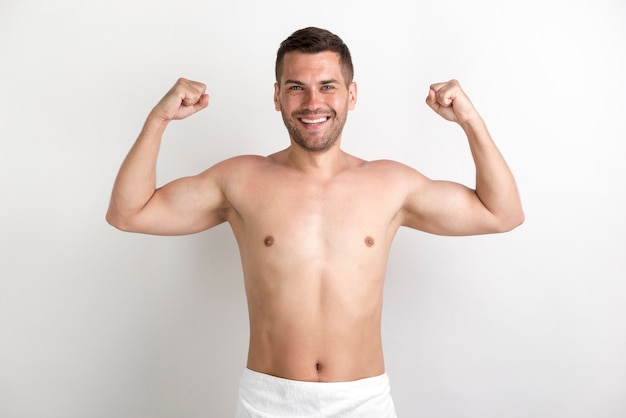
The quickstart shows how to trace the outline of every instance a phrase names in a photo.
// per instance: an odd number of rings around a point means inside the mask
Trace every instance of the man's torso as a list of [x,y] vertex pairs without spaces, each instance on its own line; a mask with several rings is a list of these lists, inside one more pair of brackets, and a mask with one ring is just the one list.
[[237,174],[231,172],[224,192],[231,208],[227,218],[234,232],[240,249],[250,318],[250,339],[248,369],[289,379],[311,381],[347,381],[383,374],[384,368],[380,331],[383,288],[387,259],[392,240],[401,222],[401,210],[407,187],[396,172],[397,163],[385,161],[368,163],[350,156],[345,168],[336,174],[322,178],[289,167],[280,162],[280,153],[275,157],[240,157]]

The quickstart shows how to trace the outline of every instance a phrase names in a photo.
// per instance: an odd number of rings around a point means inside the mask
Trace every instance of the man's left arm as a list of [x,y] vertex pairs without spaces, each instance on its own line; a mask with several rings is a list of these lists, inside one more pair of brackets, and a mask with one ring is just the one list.
[[446,120],[458,123],[466,134],[476,168],[476,182],[475,191],[452,182],[431,181],[425,178],[417,182],[418,186],[407,201],[406,209],[411,216],[407,217],[408,225],[431,232],[448,235],[469,235],[509,231],[524,222],[524,215],[517,187],[512,173],[491,137],[484,122],[456,80],[452,80],[448,82],[433,84],[430,88],[426,103],[436,112]]

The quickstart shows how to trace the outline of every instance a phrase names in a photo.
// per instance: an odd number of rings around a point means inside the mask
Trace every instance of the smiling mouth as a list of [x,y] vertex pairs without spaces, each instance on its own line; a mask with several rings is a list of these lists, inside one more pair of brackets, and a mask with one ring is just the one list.
[[317,124],[325,122],[330,118],[328,117],[322,117],[314,119],[304,118],[300,118],[300,121],[306,124],[312,125],[313,124]]

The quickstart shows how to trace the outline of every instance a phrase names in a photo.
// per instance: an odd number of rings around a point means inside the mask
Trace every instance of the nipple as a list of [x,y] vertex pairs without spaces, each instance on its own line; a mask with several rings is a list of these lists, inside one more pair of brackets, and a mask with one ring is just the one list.
[[266,238],[265,236],[264,243],[266,247],[268,247],[272,246],[274,242],[274,238],[271,236],[267,236]]
[[367,236],[364,241],[367,246],[368,247],[372,247],[375,243],[374,239],[372,237],[368,236]]

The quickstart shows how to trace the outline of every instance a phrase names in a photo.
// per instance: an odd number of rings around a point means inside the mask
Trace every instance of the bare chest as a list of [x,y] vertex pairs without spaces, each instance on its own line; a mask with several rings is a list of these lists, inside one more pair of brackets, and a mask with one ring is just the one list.
[[324,253],[350,255],[357,254],[367,249],[387,251],[397,227],[395,220],[400,204],[393,192],[375,180],[367,177],[346,176],[324,182],[277,176],[251,178],[240,187],[233,205],[237,211],[230,222],[239,241],[255,246],[261,244],[266,247],[283,246],[294,254],[319,254]]

